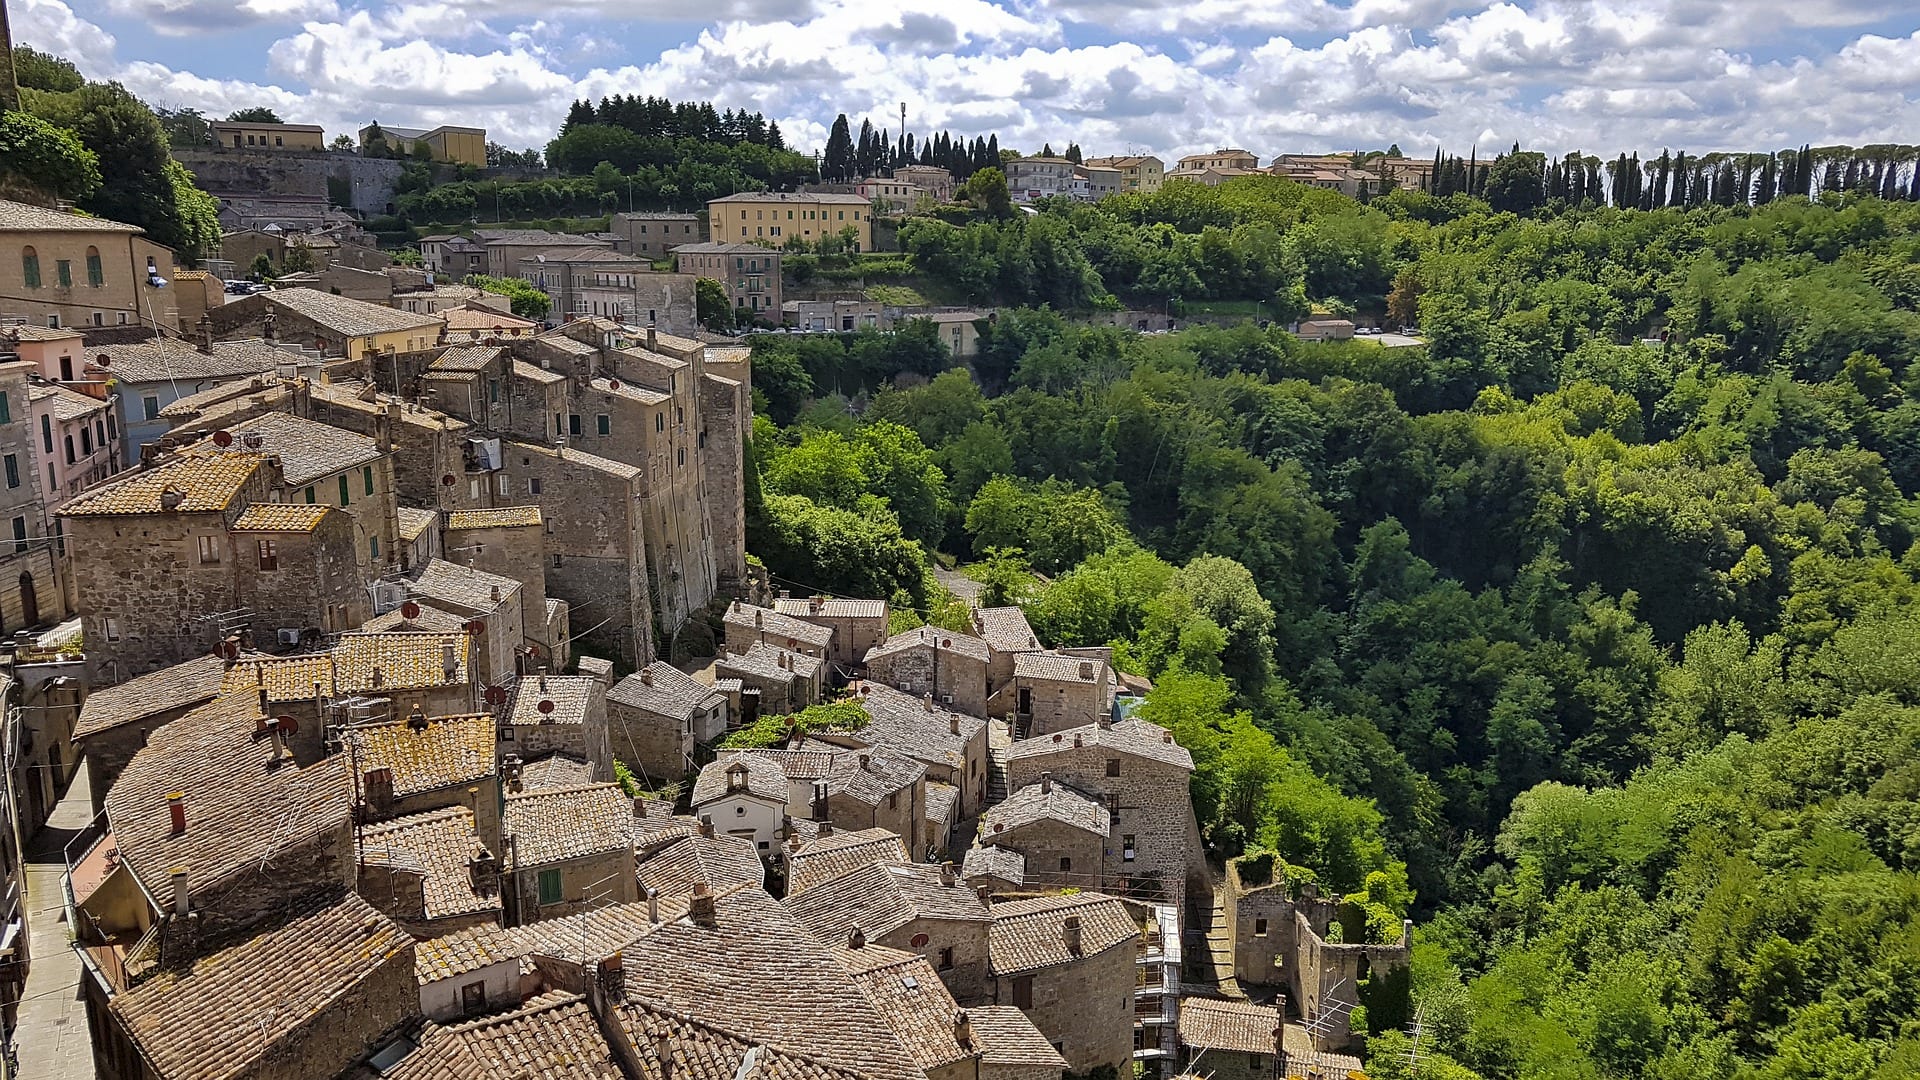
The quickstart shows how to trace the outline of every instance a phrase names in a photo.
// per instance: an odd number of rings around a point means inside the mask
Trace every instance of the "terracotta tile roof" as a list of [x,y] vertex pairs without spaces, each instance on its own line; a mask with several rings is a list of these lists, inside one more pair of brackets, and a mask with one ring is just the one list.
[[[506,722],[514,726],[569,725],[578,726],[584,724],[593,703],[602,697],[601,683],[591,676],[549,676],[522,676],[514,680],[505,714]],[[540,708],[543,703],[551,703],[551,708],[543,713]]]
[[[632,381],[630,377],[617,379],[605,377],[595,377],[588,381],[587,388],[596,392],[614,395],[645,405],[659,405],[671,400],[670,395],[644,387]],[[622,355],[631,355],[631,349]],[[681,368],[687,365],[676,362]]]
[[[408,579],[409,590],[414,596],[446,602],[477,614],[492,612],[521,589],[521,583],[513,578],[481,571],[434,557],[415,570]],[[494,598],[497,589],[499,599]]]
[[[130,1034],[154,1074],[174,1080],[214,1080],[247,1075],[285,1039],[356,989],[390,962],[411,952],[413,943],[404,930],[352,893],[334,892],[299,901],[286,922],[247,941],[215,953],[182,970],[162,970],[113,998],[109,1007]],[[377,1005],[363,1004],[354,1019],[377,1029],[394,1018],[379,1017]]]
[[973,614],[976,630],[984,641],[995,651],[1015,653],[1038,650],[1040,646],[1023,610],[1016,606],[980,608]]
[[[521,360],[513,360],[512,371],[513,376],[544,385],[566,382],[566,377],[561,374]],[[588,351],[592,351],[589,346]]]
[[1009,1005],[977,1006],[967,1009],[972,1028],[984,1038],[985,1046],[982,1064],[986,1066],[1038,1066],[1063,1072],[1070,1066],[1020,1008]]
[[531,331],[538,327],[537,323],[495,310],[464,308],[442,309],[437,315],[444,321],[451,332],[478,331],[483,334],[495,331],[506,333]]
[[869,651],[866,658],[867,662],[899,654],[923,650],[950,652],[986,663],[988,659],[988,648],[985,641],[971,635],[924,626],[893,635]]
[[823,780],[832,775],[837,756],[844,751],[842,747],[807,739],[798,748],[789,750],[771,749],[758,749],[747,752],[779,763],[789,782]]
[[83,339],[84,335],[79,331],[68,328],[53,328],[36,326],[29,324],[13,324],[0,329],[0,337],[16,341],[50,341],[74,339]]
[[1104,661],[1047,652],[1022,652],[1014,655],[1014,673],[1016,678],[1089,684],[1097,683],[1108,666]]
[[926,774],[925,766],[910,757],[877,747],[862,751],[843,751],[835,755],[833,768],[826,781],[830,795],[846,795],[870,806],[875,806],[922,781]]
[[427,718],[425,726],[417,728],[407,719],[356,727],[349,734],[357,752],[361,771],[384,768],[392,770],[394,797],[401,798],[455,786],[467,786],[496,775],[494,720],[486,714]]
[[728,652],[716,662],[714,670],[742,676],[750,675],[775,681],[790,682],[797,678],[811,680],[816,677],[824,661],[819,658],[777,647],[771,644],[755,641],[744,654]]
[[486,1071],[471,1080],[626,1080],[617,1058],[582,996],[548,993],[511,1012],[464,1023],[449,1029],[485,1064]]
[[498,508],[456,511],[449,513],[447,527],[451,529],[474,529],[508,527],[539,527],[543,521],[540,506],[519,506]]
[[788,855],[788,895],[793,896],[823,882],[864,866],[885,862],[910,862],[910,856],[898,835],[884,828],[873,828],[851,832],[836,831],[805,843],[797,850]]
[[[1068,963],[1123,945],[1131,946],[1142,933],[1120,900],[1099,893],[1085,892],[994,904],[989,932],[989,962],[993,975],[1001,977]],[[1077,953],[1068,949],[1065,921],[1069,916],[1080,919],[1081,947]]]
[[950,825],[956,821],[960,791],[957,786],[933,781],[926,783],[925,810],[927,822],[943,826]]
[[[207,411],[240,398],[261,394],[277,393],[279,382],[256,378],[243,381],[238,378],[217,384],[204,390],[178,398],[161,408],[158,416],[168,419],[180,419],[196,417]],[[296,357],[287,355],[288,362],[295,362]]]
[[233,531],[247,531],[293,533],[311,533],[317,528],[328,513],[333,512],[333,508],[319,504],[255,503],[249,505],[230,526]]
[[829,598],[818,602],[817,607],[814,600],[807,598],[783,598],[775,600],[775,611],[798,618],[845,619],[885,619],[888,615],[888,603],[884,600]]
[[1042,757],[1059,752],[1070,752],[1080,745],[1099,747],[1156,761],[1190,771],[1193,767],[1190,753],[1170,740],[1170,732],[1144,721],[1128,720],[1105,727],[1093,724],[1017,741],[1008,750],[1008,761]]
[[418,602],[419,614],[409,620],[406,616],[403,608],[397,607],[362,624],[358,629],[370,633],[397,632],[463,633],[468,620],[468,616],[448,611],[430,602]]
[[231,379],[274,372],[282,365],[299,363],[298,355],[274,348],[257,339],[214,343],[212,353],[206,353],[186,342],[172,338],[159,338],[132,344],[88,346],[86,353],[88,372],[108,375],[122,383],[146,383],[182,380]]
[[[649,933],[655,925],[648,920],[648,903],[640,902],[605,907],[507,929],[487,924],[420,942],[416,956],[416,978],[423,984],[457,977],[485,967],[537,953],[575,961],[598,959]],[[674,920],[686,914],[686,898],[661,897],[656,904],[662,920]]]
[[709,836],[696,832],[665,847],[639,864],[637,875],[639,884],[664,896],[689,894],[697,881],[715,889],[736,885],[764,886],[765,870],[753,841],[749,838],[722,834]]
[[860,1080],[862,1074],[841,1069],[816,1058],[767,1045],[759,1039],[733,1034],[722,1027],[651,1005],[626,1003],[616,1009],[613,1016],[640,1057],[636,1080]]
[[1188,1047],[1265,1055],[1275,1054],[1275,1033],[1281,1023],[1278,1011],[1272,1006],[1255,1005],[1248,1002],[1192,997],[1180,1000],[1177,1028],[1180,1041]]
[[493,346],[455,346],[448,348],[428,366],[428,371],[455,372],[477,372],[485,369],[501,356],[504,350]]
[[78,392],[65,386],[54,384],[30,384],[28,396],[31,403],[41,406],[40,410],[63,422],[76,420],[107,409],[107,402]]
[[164,513],[161,496],[171,488],[184,496],[172,513],[218,512],[228,509],[256,471],[265,465],[265,455],[245,453],[207,455],[190,453],[143,471],[127,474],[82,494],[66,504],[59,514],[70,517]]
[[856,926],[874,940],[916,920],[925,919],[985,923],[991,918],[986,904],[957,875],[950,885],[942,881],[942,867],[897,862],[865,865],[815,885],[785,901],[797,920],[823,942],[842,943]]
[[618,785],[608,783],[511,794],[506,797],[505,831],[514,841],[513,861],[521,868],[541,866],[632,848],[634,842],[635,822],[631,801]]
[[584,758],[561,751],[556,751],[524,763],[521,776],[523,791],[542,791],[593,784],[593,765]]
[[1103,837],[1109,833],[1111,824],[1109,812],[1101,801],[1057,781],[1049,781],[1045,786],[1035,783],[1022,788],[1000,803],[986,809],[981,816],[979,838],[982,843],[994,843],[997,835],[1006,830],[1013,830],[1042,821],[1051,821]]
[[957,1005],[929,962],[917,954],[870,944],[857,948],[842,947],[837,952],[850,977],[896,1037],[903,1043],[916,1065],[928,1071],[971,1058],[982,1049],[982,1041],[971,1036],[964,1047],[957,1040],[956,1021]]
[[355,337],[428,328],[437,331],[442,324],[437,316],[414,314],[309,288],[275,289],[263,295],[268,304],[291,311],[341,337]]
[[361,862],[419,873],[422,879],[425,919],[438,919],[500,910],[501,902],[497,887],[476,890],[470,860],[488,851],[477,835],[473,811],[463,805],[406,816],[361,827],[359,845]]
[[751,886],[717,894],[712,927],[685,918],[668,923],[625,948],[627,1002],[667,1009],[707,1023],[719,1024],[744,1039],[789,1053],[806,1053],[829,1065],[880,1080],[924,1080],[924,1073],[913,1065],[898,1039],[889,1031],[825,946],[816,942],[779,902]]
[[[106,813],[122,857],[152,896],[167,895],[171,870],[183,866],[195,891],[213,889],[235,871],[255,869],[274,854],[295,848],[349,824],[352,788],[344,755],[333,755],[303,767],[288,761],[272,764],[270,737],[257,733],[259,714],[254,694],[224,695],[157,729],[134,756],[105,798]],[[183,793],[187,828],[178,836],[172,832],[168,795]]]
[[[394,691],[462,685],[469,681],[468,665],[470,638],[465,634],[387,632],[375,634],[351,632],[342,635],[334,651],[336,686],[341,693],[389,693]],[[446,668],[444,645],[453,645],[453,669]]]
[[0,200],[0,232],[113,232],[138,234],[144,231],[137,227],[105,219],[6,200]]
[[408,506],[399,506],[397,510],[399,536],[403,541],[412,542],[417,540],[434,526],[438,516],[432,511]]
[[270,703],[312,700],[315,695],[314,686],[319,684],[325,693],[331,695],[335,687],[335,670],[331,655],[322,653],[275,657],[265,656],[245,658],[226,671],[220,692],[254,695],[264,686]]
[[703,767],[697,777],[691,796],[691,804],[697,807],[727,795],[730,789],[729,772],[737,767],[745,772],[745,789],[751,795],[785,804],[789,795],[788,780],[780,766],[765,755],[746,752],[735,752],[720,757]]
[[700,682],[663,661],[656,661],[645,669],[628,676],[609,690],[606,697],[608,701],[674,720],[684,720],[708,705],[716,703],[721,696],[718,690]]
[[205,703],[213,699],[220,691],[227,669],[225,661],[217,655],[209,654],[116,685],[95,690],[86,695],[73,735],[75,741],[167,711]]
[[963,877],[970,882],[976,882],[981,879],[992,878],[1017,886],[1024,882],[1025,868],[1025,858],[1023,854],[1010,848],[989,845],[971,848],[965,854],[961,872]]
[[804,644],[823,650],[829,646],[833,632],[832,628],[806,622],[770,609],[735,602],[729,606],[723,620],[729,644],[743,644],[761,639],[762,632],[770,643],[791,648]]
[[966,749],[986,725],[986,721],[924,698],[901,692],[885,685],[868,681],[863,684],[860,702],[871,718],[869,724],[852,735],[864,742],[908,755],[925,762],[964,769]]
[[[374,439],[336,427],[283,412],[268,412],[235,425],[230,430],[236,446],[245,445],[250,451],[279,455],[285,483],[300,486],[378,461],[384,457]],[[210,439],[196,445],[207,453],[219,452]],[[362,490],[356,481],[354,495],[359,496]]]

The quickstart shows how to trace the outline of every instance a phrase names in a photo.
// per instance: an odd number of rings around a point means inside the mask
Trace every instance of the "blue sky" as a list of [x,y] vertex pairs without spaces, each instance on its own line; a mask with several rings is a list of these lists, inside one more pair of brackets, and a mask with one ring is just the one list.
[[1225,144],[1262,155],[1399,145],[1410,154],[1510,145],[1605,154],[1670,146],[1691,151],[1920,140],[1920,9],[1882,0],[896,0],[178,0],[9,0],[16,40],[71,57],[92,77],[120,79],[148,100],[219,115],[258,103],[336,134],[375,120],[396,126],[478,125],[510,147],[544,146],[574,97],[653,93],[766,112],[802,150],[818,146],[838,111],[894,128],[904,99],[914,129],[1000,134],[1003,146],[1030,150],[1077,141],[1089,155],[1146,151],[1172,157]]

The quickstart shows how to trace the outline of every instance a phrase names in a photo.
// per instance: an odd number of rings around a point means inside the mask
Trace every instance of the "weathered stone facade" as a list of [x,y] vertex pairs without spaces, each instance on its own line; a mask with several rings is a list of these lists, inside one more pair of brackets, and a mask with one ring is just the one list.
[[896,635],[866,655],[868,680],[886,684],[908,694],[930,693],[939,704],[975,717],[986,717],[988,654],[985,644],[978,639],[927,626]]

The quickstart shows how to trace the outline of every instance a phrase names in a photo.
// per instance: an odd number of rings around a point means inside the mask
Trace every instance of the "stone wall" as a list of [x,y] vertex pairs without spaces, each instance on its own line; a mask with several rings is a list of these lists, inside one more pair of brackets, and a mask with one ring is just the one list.
[[1031,736],[1046,735],[1091,723],[1109,715],[1107,710],[1111,697],[1110,681],[1099,676],[1106,669],[1099,661],[1087,660],[1097,674],[1094,682],[1016,678],[1016,690],[1021,691],[1016,700],[1022,711],[1031,714],[1029,729]]
[[610,700],[608,704],[608,721],[613,755],[642,775],[646,785],[653,787],[678,780],[692,769],[693,737],[683,733],[681,721]]
[[975,717],[985,718],[987,664],[983,660],[937,646],[939,631],[935,627],[929,642],[868,660],[868,678],[911,694],[932,693],[941,705]]
[[1073,1072],[1083,1074],[1106,1064],[1120,1071],[1123,1077],[1131,1074],[1134,1023],[1135,947],[1132,939],[1074,963],[1043,969],[1025,976],[996,978],[995,1003],[1015,1004],[1014,984],[1022,977],[1032,980],[1032,1005],[1022,1009],[1038,1030],[1059,1048]]
[[872,939],[874,943],[919,954],[932,966],[955,999],[961,1002],[978,1002],[991,992],[987,921],[917,918],[879,937]]
[[1262,885],[1247,885],[1242,878],[1242,859],[1228,862],[1223,901],[1227,938],[1233,943],[1234,975],[1241,984],[1259,986],[1286,986],[1290,973],[1285,964],[1296,948],[1295,910],[1284,880]]
[[[520,925],[620,903],[629,903],[638,899],[638,886],[632,849],[620,849],[614,851],[543,867],[521,867],[511,877],[517,913],[515,924]],[[538,878],[541,869],[558,869],[561,874],[561,902],[543,905],[539,903]]]
[[[272,645],[278,628],[286,628],[336,633],[357,627],[372,616],[367,585],[372,576],[367,550],[353,519],[345,513],[327,513],[312,534],[246,531],[232,534],[237,584],[236,604],[251,611],[251,626],[256,644]],[[268,564],[262,555],[262,543],[273,544],[272,562]],[[383,546],[383,555],[393,550]]]
[[982,833],[980,843],[996,845],[1020,852],[1025,858],[1025,885],[1033,889],[1055,886],[1098,890],[1102,888],[1105,838],[1054,820],[1041,820],[1017,827]]
[[700,428],[698,442],[705,479],[705,501],[718,590],[726,595],[739,595],[745,584],[744,447],[752,422],[750,393],[744,382],[716,376],[711,370],[700,382]]
[[193,173],[200,187],[217,195],[255,195],[300,194],[327,197],[330,180],[344,181],[351,193],[351,208],[369,215],[391,214],[397,186],[406,163],[398,160],[363,158],[351,153],[303,153],[286,151],[208,150],[183,149],[174,151],[172,156]]

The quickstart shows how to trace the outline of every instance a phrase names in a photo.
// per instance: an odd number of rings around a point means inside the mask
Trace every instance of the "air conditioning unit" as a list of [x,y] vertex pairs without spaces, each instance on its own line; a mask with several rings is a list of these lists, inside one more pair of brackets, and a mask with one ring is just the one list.
[[954,696],[951,694],[943,694],[941,697],[942,704],[950,705],[954,703]]
[[375,614],[383,614],[400,606],[406,599],[406,588],[403,584],[382,582],[374,585],[374,600]]
[[277,640],[280,645],[287,646],[296,646],[300,644],[301,638],[301,631],[297,628],[278,628],[277,633]]

